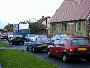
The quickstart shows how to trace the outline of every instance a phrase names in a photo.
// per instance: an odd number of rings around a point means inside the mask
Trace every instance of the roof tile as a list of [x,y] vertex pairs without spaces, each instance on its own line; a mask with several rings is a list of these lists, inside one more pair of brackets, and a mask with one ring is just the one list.
[[59,22],[66,21],[75,20],[86,19],[88,16],[90,12],[90,0],[64,0],[61,5],[56,11],[54,15],[52,16],[51,21],[52,22]]

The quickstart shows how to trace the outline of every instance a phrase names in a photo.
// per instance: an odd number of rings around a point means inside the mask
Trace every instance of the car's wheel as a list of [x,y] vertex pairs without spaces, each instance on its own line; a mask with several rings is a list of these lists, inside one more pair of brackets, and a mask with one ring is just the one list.
[[12,40],[11,42],[10,42],[12,46],[14,43]]
[[65,53],[62,57],[63,62],[68,62],[69,60],[66,54]]
[[24,42],[22,42],[22,45],[24,45]]
[[9,41],[9,44],[12,45],[12,42]]
[[35,53],[36,51],[36,50],[33,46],[32,48],[32,52]]
[[50,50],[47,51],[48,57],[52,57]]
[[26,50],[29,50],[28,46],[27,48],[26,46]]
[[8,40],[9,44],[11,44],[10,41],[9,42]]

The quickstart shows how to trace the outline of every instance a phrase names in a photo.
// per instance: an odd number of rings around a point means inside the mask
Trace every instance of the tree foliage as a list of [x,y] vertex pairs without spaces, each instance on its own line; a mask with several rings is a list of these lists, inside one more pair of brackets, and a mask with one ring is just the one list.
[[30,32],[34,34],[38,34],[40,30],[40,28],[39,24],[38,24],[35,22],[32,23],[31,20],[27,20],[23,22],[18,23],[20,24],[24,24],[28,23],[29,25]]
[[35,23],[29,23],[30,32],[36,34],[38,34],[40,29],[39,24]]

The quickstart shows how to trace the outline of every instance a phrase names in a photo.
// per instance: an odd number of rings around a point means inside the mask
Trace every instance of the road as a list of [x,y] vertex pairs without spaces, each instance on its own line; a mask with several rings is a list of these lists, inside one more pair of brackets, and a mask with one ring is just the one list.
[[[53,57],[54,58],[49,58],[46,52],[45,51],[37,53],[33,53],[30,51],[25,51],[40,58],[48,61],[54,64],[55,64],[61,68],[90,68],[90,61],[72,61],[69,63],[65,63],[60,60],[60,59]],[[13,47],[9,47],[12,49],[13,48],[21,50],[25,50],[25,46],[23,45],[19,45],[15,46],[15,44]],[[9,43],[5,40],[2,41],[8,44]]]
[[[12,45],[12,47],[1,47],[0,49],[7,49],[5,48],[10,49],[14,49],[25,50],[25,46],[23,45]],[[0,40],[3,42],[7,44],[9,44],[7,40]]]

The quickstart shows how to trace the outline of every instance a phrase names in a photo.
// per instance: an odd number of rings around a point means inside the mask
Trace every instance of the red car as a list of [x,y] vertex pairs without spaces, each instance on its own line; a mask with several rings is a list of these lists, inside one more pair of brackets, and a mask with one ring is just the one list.
[[8,35],[6,34],[1,34],[0,37],[1,41],[3,39],[8,39]]
[[62,58],[63,61],[66,62],[70,60],[71,59],[90,59],[90,43],[88,43],[88,41],[84,39],[80,38],[70,38],[72,39],[68,39],[59,41],[59,43],[55,41],[54,43],[53,41],[53,44],[48,46],[48,55],[49,57],[53,56],[57,56],[61,58]]

